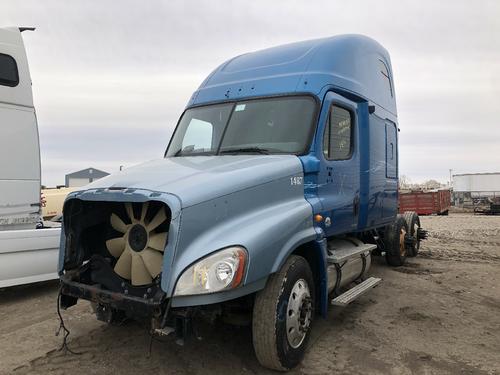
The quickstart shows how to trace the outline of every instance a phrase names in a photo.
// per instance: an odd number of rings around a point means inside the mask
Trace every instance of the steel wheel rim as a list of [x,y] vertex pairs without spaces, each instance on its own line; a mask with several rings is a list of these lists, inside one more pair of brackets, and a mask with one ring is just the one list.
[[405,239],[407,231],[403,228],[401,228],[400,233],[400,255],[405,257],[406,253]]
[[286,329],[287,339],[290,346],[295,349],[299,347],[303,342],[309,329],[311,323],[312,309],[312,304],[310,292],[307,282],[303,279],[297,280],[292,289],[288,301],[286,317]]
[[415,241],[415,249],[418,250],[419,250],[420,244],[420,239],[418,233],[419,235],[420,224],[415,221],[414,232],[414,234],[412,234],[416,240]]

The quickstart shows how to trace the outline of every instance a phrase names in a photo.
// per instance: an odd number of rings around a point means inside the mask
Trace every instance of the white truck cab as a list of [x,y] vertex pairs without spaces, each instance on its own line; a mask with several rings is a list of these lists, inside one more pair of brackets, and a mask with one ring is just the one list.
[[59,243],[60,228],[44,229],[35,229],[41,225],[40,191],[41,179],[40,152],[37,123],[33,100],[31,81],[25,49],[20,28],[11,28],[0,28],[0,287],[3,287],[56,278],[57,258],[57,251]]
[[0,176],[0,230],[29,229],[34,229],[39,219],[40,203],[40,155],[36,117],[33,102],[31,83],[27,59],[20,31],[16,28],[0,29]]

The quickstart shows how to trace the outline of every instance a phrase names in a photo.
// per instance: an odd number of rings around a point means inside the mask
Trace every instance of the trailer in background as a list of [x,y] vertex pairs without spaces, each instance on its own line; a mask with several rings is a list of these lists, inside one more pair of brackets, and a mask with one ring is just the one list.
[[446,189],[441,190],[427,191],[400,191],[399,198],[399,212],[403,213],[406,211],[413,211],[420,215],[430,215],[434,214],[441,215],[448,215],[449,210],[451,203],[451,195],[450,190]]
[[469,210],[479,214],[500,214],[500,172],[494,172],[490,173],[479,173],[457,174],[453,175],[453,191],[452,198],[454,206],[463,209]]

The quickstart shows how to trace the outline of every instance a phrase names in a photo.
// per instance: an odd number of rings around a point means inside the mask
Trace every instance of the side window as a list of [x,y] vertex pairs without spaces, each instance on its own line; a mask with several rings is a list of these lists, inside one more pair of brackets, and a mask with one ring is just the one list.
[[324,134],[323,147],[323,152],[326,159],[333,160],[342,160],[349,159],[351,155],[353,139],[352,138],[352,117],[350,112],[343,108],[333,105],[330,110],[329,120]]
[[13,87],[18,85],[19,81],[18,69],[16,62],[13,57],[5,54],[0,54],[0,85]]
[[390,75],[387,67],[385,63],[381,60],[379,60],[380,70],[380,72],[387,87],[387,89],[390,93],[391,97],[393,97],[393,92],[391,76]]
[[209,122],[208,122],[193,118],[190,123],[185,133],[182,143],[182,149],[189,147],[191,151],[196,150],[210,150],[212,146],[213,130],[213,125]]

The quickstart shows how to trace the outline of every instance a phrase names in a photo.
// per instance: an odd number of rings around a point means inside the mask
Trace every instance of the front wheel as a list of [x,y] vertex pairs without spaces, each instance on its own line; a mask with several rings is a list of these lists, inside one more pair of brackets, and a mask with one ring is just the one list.
[[314,316],[314,301],[315,291],[312,273],[306,260],[299,256],[291,256],[285,263],[280,271],[270,276],[265,289],[257,293],[253,311],[253,344],[257,358],[262,365],[268,368],[280,371],[286,371],[298,365],[303,358],[311,327]]

